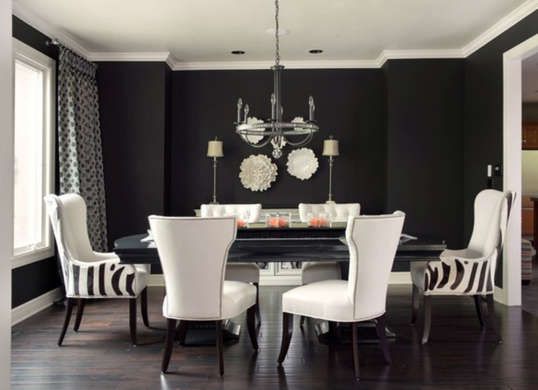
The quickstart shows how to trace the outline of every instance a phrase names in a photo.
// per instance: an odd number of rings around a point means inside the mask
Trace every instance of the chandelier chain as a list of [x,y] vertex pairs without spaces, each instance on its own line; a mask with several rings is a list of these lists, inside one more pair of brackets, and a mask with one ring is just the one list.
[[275,0],[275,44],[276,48],[275,57],[275,63],[277,66],[280,65],[280,57],[279,26],[279,0]]

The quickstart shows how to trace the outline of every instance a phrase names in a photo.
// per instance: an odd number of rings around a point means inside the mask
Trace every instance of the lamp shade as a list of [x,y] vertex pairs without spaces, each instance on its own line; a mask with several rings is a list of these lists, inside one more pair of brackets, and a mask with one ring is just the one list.
[[215,139],[208,142],[207,155],[207,157],[223,157],[223,142]]
[[339,154],[339,147],[338,140],[332,139],[327,139],[325,140],[324,140],[322,156],[338,156]]

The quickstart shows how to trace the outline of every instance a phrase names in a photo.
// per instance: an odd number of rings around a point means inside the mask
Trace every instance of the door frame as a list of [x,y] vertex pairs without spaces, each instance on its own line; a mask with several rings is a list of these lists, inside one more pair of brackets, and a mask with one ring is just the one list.
[[538,53],[538,33],[532,37],[503,53],[503,189],[515,192],[517,196],[513,206],[503,253],[503,288],[495,287],[495,300],[510,306],[521,306],[521,218],[522,170],[522,70],[522,62],[529,57]]

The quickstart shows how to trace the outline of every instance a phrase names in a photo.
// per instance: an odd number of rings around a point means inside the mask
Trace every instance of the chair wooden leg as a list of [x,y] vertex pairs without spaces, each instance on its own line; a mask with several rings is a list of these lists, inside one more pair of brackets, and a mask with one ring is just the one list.
[[380,343],[379,343],[383,353],[384,359],[387,364],[391,364],[391,359],[388,341],[386,335],[386,329],[385,314],[377,318],[376,325],[376,330]]
[[497,322],[495,315],[495,307],[493,294],[488,294],[486,297],[487,306],[488,312],[488,316],[487,321],[488,325],[494,333],[496,338],[497,343],[501,343],[503,342]]
[[162,361],[161,368],[162,373],[166,373],[168,369],[171,357],[173,350],[173,345],[175,337],[176,328],[176,324],[177,320],[173,319],[167,319],[167,331],[165,343],[165,348]]
[[253,347],[256,351],[258,348],[257,338],[256,331],[256,306],[258,305],[254,305],[247,309],[247,325],[249,336]]
[[293,314],[284,312],[283,314],[282,329],[282,341],[280,353],[278,359],[278,364],[282,364],[287,354],[291,340],[292,335],[293,323]]
[[306,317],[304,316],[300,316],[300,327],[302,328],[305,322]]
[[144,325],[149,328],[150,327],[148,313],[148,308],[147,299],[148,301],[147,294],[147,287],[141,291],[140,299],[141,311],[141,312]]
[[352,323],[352,344],[353,358],[354,374],[356,381],[360,380],[359,356],[358,347],[358,323]]
[[412,309],[411,324],[415,324],[417,319],[419,310],[420,302],[420,292],[418,288],[414,283],[412,286]]
[[85,304],[85,299],[78,299],[77,302],[77,309],[75,322],[73,330],[78,333],[83,315],[84,308]]
[[253,284],[256,288],[256,316],[258,320],[258,325],[261,326],[261,315],[259,301],[259,283],[253,283]]
[[425,295],[423,300],[424,302],[424,306],[423,310],[424,312],[423,327],[422,344],[426,344],[428,342],[430,334],[431,324],[431,296],[427,295]]
[[329,321],[328,324],[329,329],[328,334],[330,342],[331,343],[333,343],[336,339],[336,329],[337,325],[336,322],[332,321]]
[[58,346],[61,346],[67,329],[68,328],[72,313],[74,304],[75,302],[73,298],[67,298],[66,301],[66,306],[65,317],[63,325],[60,336],[58,340]]
[[476,311],[480,325],[481,328],[485,327],[484,326],[484,322],[482,306],[482,297],[479,295],[474,295],[473,297]]
[[177,329],[177,339],[180,344],[181,345],[185,345],[185,341],[188,328],[188,321],[184,320],[180,320]]
[[131,340],[133,345],[137,345],[137,299],[135,298],[130,298],[129,301],[129,324]]
[[216,342],[217,352],[219,364],[219,372],[220,376],[223,376],[224,372],[223,353],[223,342],[222,321],[220,320],[216,322]]

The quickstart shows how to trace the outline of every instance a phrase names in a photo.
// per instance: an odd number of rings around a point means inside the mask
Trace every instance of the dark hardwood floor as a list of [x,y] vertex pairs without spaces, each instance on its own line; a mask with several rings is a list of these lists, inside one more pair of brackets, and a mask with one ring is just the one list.
[[[63,347],[56,347],[56,341],[61,327],[63,312],[61,308],[53,307],[13,327],[12,384],[15,389],[281,389],[521,389],[538,389],[538,320],[532,313],[538,312],[536,281],[534,285],[524,287],[525,307],[518,308],[497,307],[504,343],[497,346],[491,333],[481,332],[471,298],[433,299],[433,316],[430,343],[424,347],[419,344],[419,331],[410,326],[410,286],[390,286],[387,317],[388,324],[399,336],[391,345],[392,366],[385,366],[381,352],[376,345],[360,345],[361,383],[354,382],[351,349],[349,345],[326,346],[318,343],[307,320],[305,331],[299,329],[299,320],[294,321],[295,328],[288,355],[281,369],[277,367],[281,333],[280,297],[285,288],[261,287],[262,325],[259,334],[259,353],[253,353],[246,329],[245,318],[239,318],[244,330],[238,343],[226,346],[224,351],[225,373],[223,379],[218,376],[215,347],[175,347],[167,376],[160,373],[164,332],[145,328],[139,318],[139,342],[148,344],[131,347],[129,334],[127,301],[93,301],[86,305],[80,331],[76,333],[70,328],[65,338]],[[149,288],[150,321],[152,325],[164,328],[165,322],[161,315],[163,288]]]

